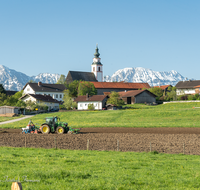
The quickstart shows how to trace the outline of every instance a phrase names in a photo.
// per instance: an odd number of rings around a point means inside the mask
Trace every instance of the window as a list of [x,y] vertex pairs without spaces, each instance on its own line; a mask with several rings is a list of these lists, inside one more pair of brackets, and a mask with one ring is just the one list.
[[80,107],[82,107],[82,104],[80,104]]
[[100,71],[100,67],[98,67],[98,71]]
[[95,71],[95,67],[93,67],[93,71]]
[[87,104],[84,105],[87,106]]
[[56,94],[56,98],[58,98],[58,94]]
[[60,98],[62,98],[62,94],[60,94]]

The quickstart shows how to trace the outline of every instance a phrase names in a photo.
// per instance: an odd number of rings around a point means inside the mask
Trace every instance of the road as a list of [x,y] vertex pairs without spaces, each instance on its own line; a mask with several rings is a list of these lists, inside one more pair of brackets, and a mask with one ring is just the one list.
[[5,124],[11,123],[25,119],[35,116],[33,115],[28,115],[26,116],[25,116],[21,118],[10,120],[2,122],[0,122],[0,125]]

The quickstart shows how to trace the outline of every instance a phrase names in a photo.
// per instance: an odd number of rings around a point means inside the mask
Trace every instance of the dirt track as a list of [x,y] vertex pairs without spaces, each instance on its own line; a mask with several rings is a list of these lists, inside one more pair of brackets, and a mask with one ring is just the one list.
[[89,150],[107,150],[134,151],[146,151],[155,150],[159,152],[170,153],[176,153],[195,154],[200,155],[200,128],[83,128],[81,130],[81,134],[74,135],[66,134],[61,135],[55,134],[44,135],[42,134],[21,134],[21,129],[0,129],[0,146],[25,147],[23,146],[29,147],[56,148],[69,149],[86,150],[89,144]]

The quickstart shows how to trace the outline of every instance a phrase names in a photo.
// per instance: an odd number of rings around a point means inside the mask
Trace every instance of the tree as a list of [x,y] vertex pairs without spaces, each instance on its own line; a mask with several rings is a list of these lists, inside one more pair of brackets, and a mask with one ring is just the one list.
[[84,82],[80,82],[78,88],[78,96],[82,96],[87,94],[90,95],[96,95],[97,93],[97,91],[95,87],[94,88],[94,84],[86,81],[82,81]]
[[161,88],[157,87],[154,87],[147,90],[151,91],[150,92],[156,95],[158,99],[163,95],[163,90]]
[[69,91],[70,96],[73,97],[77,97],[78,93],[78,89],[80,81],[76,80],[75,80],[69,84],[66,85],[66,86]]
[[168,89],[169,90],[166,94],[166,98],[164,99],[169,100],[177,100],[176,89],[176,87],[173,87],[169,86]]
[[58,84],[65,84],[66,78],[65,80],[65,75],[62,75],[61,73],[61,75],[57,82],[55,83]]
[[4,88],[2,84],[0,84],[0,93],[2,93],[6,94],[6,90]]
[[120,96],[118,92],[112,91],[108,100],[107,101],[108,104],[111,104],[116,106],[120,106],[124,105],[124,101],[121,99],[120,100]]
[[76,102],[73,102],[73,100],[71,96],[70,97],[70,93],[69,89],[65,90],[64,89],[64,94],[63,101],[64,101],[63,105],[64,105],[66,109],[71,110],[69,109],[76,108],[77,107]]

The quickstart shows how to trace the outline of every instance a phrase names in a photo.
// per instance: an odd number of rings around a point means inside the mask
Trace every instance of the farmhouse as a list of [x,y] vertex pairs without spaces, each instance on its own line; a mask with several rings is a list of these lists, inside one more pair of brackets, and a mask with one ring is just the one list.
[[156,95],[152,93],[147,90],[130,90],[132,91],[119,92],[120,97],[123,99],[126,104],[143,103],[155,103],[156,101]]
[[96,110],[100,110],[105,107],[106,102],[108,97],[107,95],[94,95],[92,96],[86,95],[84,96],[80,96],[78,97],[73,101],[77,102],[77,109],[80,110],[87,110],[89,104],[93,104],[95,109]]
[[28,83],[24,86],[23,91],[23,95],[28,94],[32,94],[47,95],[52,97],[52,98],[57,100],[58,101],[62,101],[63,99],[64,93],[62,92],[66,89],[65,85],[61,84],[48,84],[40,82],[36,83]]
[[195,93],[196,86],[200,85],[200,80],[190,80],[188,81],[180,81],[177,83],[175,87],[176,87],[176,91],[177,95],[181,95],[186,94],[186,95],[191,94],[195,94],[196,92]]
[[97,95],[102,95],[106,92],[110,92],[114,91],[118,92],[123,91],[134,90],[138,90],[144,88],[150,88],[149,84],[147,83],[135,83],[119,82],[90,82],[93,83],[95,87],[97,90]]
[[30,101],[40,104],[46,104],[44,105],[48,106],[48,110],[53,109],[59,109],[59,104],[60,102],[58,100],[54,99],[50,96],[49,95],[33,94],[26,94],[20,98],[21,100],[25,102]]

